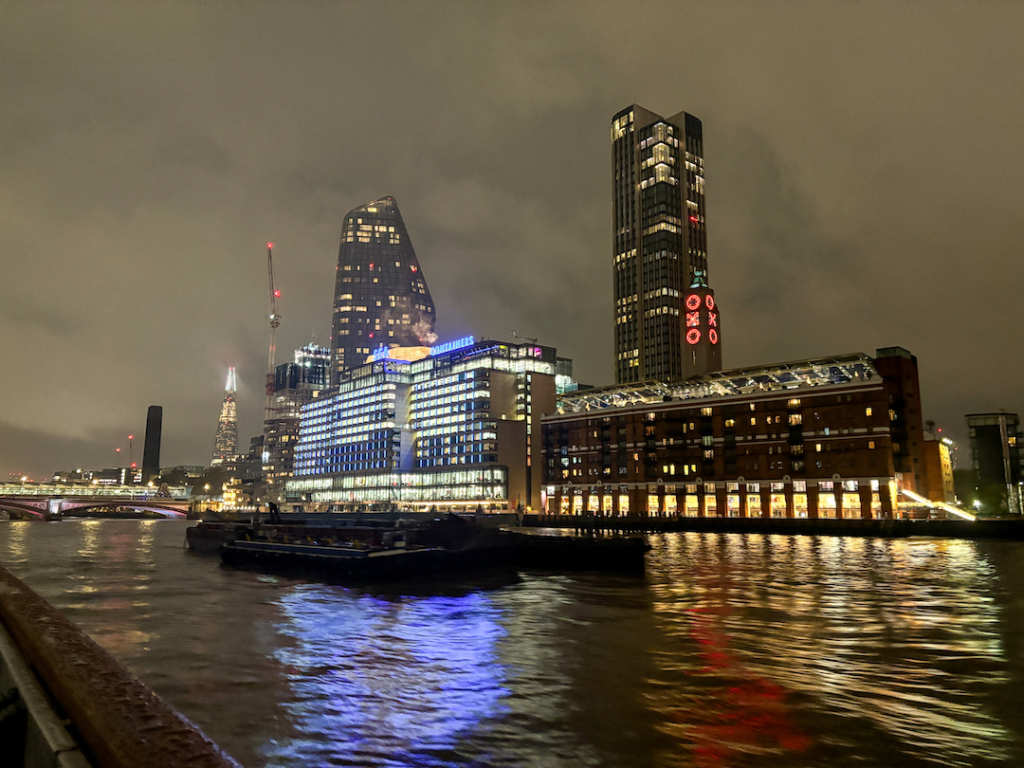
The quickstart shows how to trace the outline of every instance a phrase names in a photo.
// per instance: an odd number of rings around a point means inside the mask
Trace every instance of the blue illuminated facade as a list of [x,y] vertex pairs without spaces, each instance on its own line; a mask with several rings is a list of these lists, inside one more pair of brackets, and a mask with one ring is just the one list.
[[287,483],[288,498],[345,507],[403,507],[453,509],[536,507],[540,502],[541,469],[539,460],[540,416],[555,411],[556,374],[572,367],[569,361],[557,359],[554,349],[533,344],[510,344],[466,338],[420,351],[419,359],[400,359],[409,349],[393,349],[374,355],[379,358],[349,372],[328,395],[303,408],[293,479]]

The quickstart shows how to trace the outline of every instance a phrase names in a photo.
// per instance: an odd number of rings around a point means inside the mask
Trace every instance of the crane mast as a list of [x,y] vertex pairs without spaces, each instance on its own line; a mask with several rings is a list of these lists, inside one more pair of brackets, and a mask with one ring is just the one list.
[[276,332],[280,324],[280,317],[277,307],[277,300],[280,296],[280,291],[275,288],[272,257],[273,243],[267,242],[267,262],[270,298],[270,308],[269,323],[270,329],[268,355],[268,370],[266,382],[266,407],[265,420],[269,420],[274,416],[273,400],[275,384]]

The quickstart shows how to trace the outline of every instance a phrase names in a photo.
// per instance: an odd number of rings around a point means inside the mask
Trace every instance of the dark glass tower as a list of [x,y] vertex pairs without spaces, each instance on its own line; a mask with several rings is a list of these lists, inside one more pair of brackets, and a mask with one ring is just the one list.
[[162,407],[153,405],[148,409],[143,462],[143,471],[142,480],[144,485],[154,476],[160,473],[160,456],[162,429]]
[[363,364],[371,353],[378,347],[431,345],[434,341],[435,308],[396,202],[392,197],[386,197],[354,209],[346,215],[342,231],[336,277],[335,300],[332,328],[332,383],[337,383],[345,371]]
[[678,381],[721,368],[721,326],[712,291],[708,286],[702,123],[684,111],[666,119],[635,104],[615,115],[612,124],[613,216],[616,382],[627,383],[647,380]]

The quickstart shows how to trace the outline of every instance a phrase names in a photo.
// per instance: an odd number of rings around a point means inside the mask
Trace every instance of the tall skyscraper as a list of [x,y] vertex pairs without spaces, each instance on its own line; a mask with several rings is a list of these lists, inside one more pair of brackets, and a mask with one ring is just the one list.
[[616,378],[617,384],[648,380],[679,381],[721,368],[721,322],[714,295],[708,285],[702,123],[684,111],[666,119],[635,104],[615,115],[612,124],[613,218]]
[[154,405],[148,409],[142,470],[142,484],[148,483],[150,479],[160,473],[160,455],[162,431],[162,407]]
[[380,347],[430,345],[434,340],[435,308],[395,199],[387,197],[356,208],[346,215],[342,231],[336,278],[335,301],[332,329],[332,382],[336,384],[347,370],[364,364],[371,352]]
[[235,397],[236,389],[235,368],[230,366],[227,379],[224,398],[215,439],[215,445],[211,462],[212,467],[220,464],[237,454],[237,415]]

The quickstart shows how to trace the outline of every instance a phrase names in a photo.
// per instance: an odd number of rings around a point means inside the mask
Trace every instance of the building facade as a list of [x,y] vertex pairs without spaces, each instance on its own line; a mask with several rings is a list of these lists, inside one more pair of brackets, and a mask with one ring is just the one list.
[[215,438],[215,443],[210,466],[217,466],[237,454],[237,410],[235,398],[236,390],[235,368],[230,366],[225,389],[225,393]]
[[[618,384],[654,380],[674,382],[721,369],[721,321],[708,280],[703,138],[701,121],[683,111],[667,119],[634,104],[614,116],[611,129],[612,159],[615,370]],[[698,306],[689,297],[699,290],[702,304]]]
[[1000,411],[998,412],[970,414],[966,416],[970,436],[972,463],[976,488],[984,498],[989,512],[1003,511],[1013,514],[1022,514],[1022,478],[1020,444],[1022,438],[1018,414]]
[[271,400],[271,418],[264,422],[264,440],[262,452],[263,484],[260,495],[275,501],[282,500],[285,480],[292,476],[295,447],[298,441],[301,408],[317,397],[329,386],[331,351],[312,342],[294,351],[294,362],[276,366],[274,390]]
[[394,198],[387,197],[361,206],[347,213],[343,225],[336,276],[334,312],[332,323],[332,383],[339,383],[348,370],[361,366],[372,352],[381,347],[430,345],[434,340],[435,308],[402,217]]
[[736,516],[830,518],[886,518],[914,512],[924,469],[920,458],[923,435],[916,359],[901,347],[878,350],[875,358],[856,354],[714,373],[677,385],[649,382],[568,393],[561,397],[558,412],[543,419],[545,479],[543,507],[551,514],[603,513],[672,516]]
[[381,349],[371,361],[346,373],[335,389],[303,408],[293,478],[287,482],[287,498],[297,501],[314,502],[338,508],[386,509],[394,507],[446,511],[502,510],[539,507],[541,495],[540,415],[555,411],[556,376],[569,362],[556,357],[554,349],[531,344],[511,344],[466,338],[432,347]]

